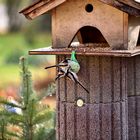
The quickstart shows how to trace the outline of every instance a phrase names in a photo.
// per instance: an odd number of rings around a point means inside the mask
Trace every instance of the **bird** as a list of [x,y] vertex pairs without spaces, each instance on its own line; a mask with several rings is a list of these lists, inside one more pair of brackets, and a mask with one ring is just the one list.
[[72,51],[71,56],[70,58],[67,58],[62,61],[58,64],[51,66],[45,67],[45,69],[54,68],[52,67],[57,67],[58,74],[55,79],[56,80],[57,80],[63,77],[67,77],[73,81],[74,83],[78,83],[88,94],[89,92],[82,84],[79,80],[77,74],[78,73],[80,69],[80,65],[76,58],[76,52],[74,51]]

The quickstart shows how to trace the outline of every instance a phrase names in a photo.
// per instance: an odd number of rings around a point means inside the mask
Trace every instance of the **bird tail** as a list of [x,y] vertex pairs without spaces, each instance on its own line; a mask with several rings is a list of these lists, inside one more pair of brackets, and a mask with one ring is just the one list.
[[74,73],[70,71],[69,70],[69,74],[66,76],[68,77],[74,81],[74,82],[79,84],[88,94],[89,92],[82,84],[78,79],[77,75]]
[[58,65],[55,65],[51,66],[45,67],[45,69],[53,68],[54,67],[58,67]]
[[82,82],[76,81],[88,94],[90,92],[80,83]]
[[55,65],[46,67],[44,68],[47,69],[55,67],[63,67],[68,65],[66,64],[57,64],[59,65]]

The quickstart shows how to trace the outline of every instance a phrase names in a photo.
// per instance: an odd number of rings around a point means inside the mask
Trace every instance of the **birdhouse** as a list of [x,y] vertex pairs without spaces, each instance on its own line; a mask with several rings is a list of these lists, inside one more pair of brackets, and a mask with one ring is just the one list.
[[89,94],[71,81],[66,78],[58,80],[57,85],[57,140],[123,140],[132,139],[136,140],[140,139],[140,115],[139,111],[140,107],[140,31],[140,4],[139,0],[41,0],[21,11],[28,19],[33,19],[47,12],[51,12],[52,20],[52,47],[32,50],[29,53],[33,55],[57,54],[57,63],[69,56],[72,50],[76,51],[78,61],[80,62],[81,68],[78,74],[79,79],[89,91]]
[[[97,48],[92,44],[100,44],[98,47],[107,47],[112,50],[135,50],[139,44],[140,41],[138,41],[139,35],[140,25],[139,27],[140,19],[139,17],[140,13],[140,4],[132,0],[116,0],[118,1],[110,0],[86,0],[82,1],[78,0],[75,1],[71,0],[70,1],[64,0],[40,0],[40,1],[25,9],[21,12],[29,19],[33,19],[51,10],[52,20],[52,37],[53,41],[52,45],[54,49],[58,47],[65,48],[70,47],[71,44],[74,38],[76,38],[80,44],[89,44],[95,48]],[[100,45],[102,43],[107,45]]]

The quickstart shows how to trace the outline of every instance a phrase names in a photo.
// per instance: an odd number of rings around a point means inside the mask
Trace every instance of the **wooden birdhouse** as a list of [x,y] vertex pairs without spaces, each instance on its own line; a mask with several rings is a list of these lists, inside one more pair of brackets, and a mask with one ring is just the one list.
[[76,37],[80,44],[90,43],[91,47],[93,43],[100,44],[102,43],[107,45],[102,45],[102,47],[108,46],[111,50],[134,50],[138,46],[140,41],[138,41],[139,36],[140,24],[139,26],[140,20],[140,8],[139,6],[140,4],[132,0],[82,0],[84,1],[78,0],[42,0],[25,9],[21,11],[28,19],[33,19],[36,17],[49,11],[51,11],[52,19],[52,40],[53,38],[52,45],[54,49],[58,47],[65,48],[70,47],[72,41]]
[[51,12],[52,20],[52,47],[33,50],[29,51],[32,55],[36,54],[40,55],[55,54],[57,55],[57,63],[69,56],[72,50],[76,50],[77,58],[81,66],[80,72],[78,73],[79,79],[89,91],[89,95],[76,84],[66,78],[60,79],[57,83],[57,140],[126,140],[131,139],[136,140],[140,140],[140,115],[139,111],[140,107],[140,31],[140,4],[139,0],[41,0],[21,11],[28,19],[33,19],[47,12]]

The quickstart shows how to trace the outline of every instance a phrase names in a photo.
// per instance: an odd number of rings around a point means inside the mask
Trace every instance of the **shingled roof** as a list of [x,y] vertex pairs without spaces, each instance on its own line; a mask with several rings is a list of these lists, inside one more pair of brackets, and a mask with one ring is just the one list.
[[[26,18],[30,19],[34,19],[34,18],[43,14],[53,9],[63,3],[67,1],[68,0],[41,0],[37,2],[30,6],[26,8],[19,12],[24,14]],[[98,0],[104,3],[114,7],[131,15],[137,16],[140,17],[140,3],[135,0]]]

